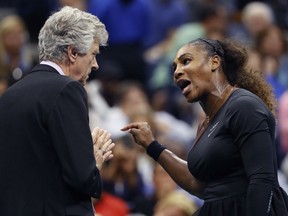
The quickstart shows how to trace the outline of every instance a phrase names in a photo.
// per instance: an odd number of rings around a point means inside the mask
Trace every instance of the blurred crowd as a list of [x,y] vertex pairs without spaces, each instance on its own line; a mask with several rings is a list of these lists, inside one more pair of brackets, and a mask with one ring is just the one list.
[[99,126],[111,132],[115,144],[113,160],[106,163],[102,170],[104,192],[100,200],[94,200],[97,215],[107,216],[144,215],[186,216],[191,215],[201,206],[202,200],[188,194],[179,188],[164,170],[146,155],[141,148],[134,144],[131,136],[119,130],[131,121],[148,121],[158,141],[184,159],[195,137],[197,125],[204,115],[199,105],[187,103],[173,82],[172,62],[177,49],[183,44],[199,37],[218,39],[230,38],[242,41],[247,46],[250,56],[247,65],[254,70],[260,70],[271,85],[278,103],[276,118],[277,122],[276,145],[278,157],[279,179],[282,187],[288,192],[288,27],[288,0],[280,0],[253,1],[245,0],[76,0],[1,0],[0,5],[0,99],[5,90],[24,76],[38,61],[38,32],[51,12],[64,5],[76,7],[98,16],[105,25],[109,33],[108,46],[101,49],[101,53],[97,58],[100,67],[98,71],[92,73],[86,86],[90,109],[90,129]]

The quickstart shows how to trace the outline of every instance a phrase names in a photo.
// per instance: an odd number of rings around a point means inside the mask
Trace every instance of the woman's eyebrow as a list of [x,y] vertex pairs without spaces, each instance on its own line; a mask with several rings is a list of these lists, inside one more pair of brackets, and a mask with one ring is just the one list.
[[188,54],[188,56],[192,56],[192,54],[190,53],[185,53],[181,55],[176,59],[180,60],[187,56]]

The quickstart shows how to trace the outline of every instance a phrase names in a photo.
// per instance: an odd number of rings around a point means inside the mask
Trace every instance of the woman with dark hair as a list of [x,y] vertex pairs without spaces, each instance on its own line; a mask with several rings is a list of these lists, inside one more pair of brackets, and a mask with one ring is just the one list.
[[206,116],[199,126],[197,136],[191,148],[186,161],[179,158],[164,146],[156,141],[147,122],[134,122],[121,129],[130,132],[137,143],[146,149],[148,154],[161,165],[167,171],[177,184],[187,191],[204,199],[204,204],[196,214],[203,216],[257,216],[272,215],[283,216],[288,215],[287,208],[287,196],[279,185],[277,177],[277,166],[274,142],[275,130],[275,120],[274,115],[276,103],[271,89],[260,72],[253,71],[246,69],[247,55],[247,49],[236,42],[225,40],[221,41],[204,39],[197,39],[179,48],[173,63],[174,71],[174,80],[189,103],[199,102]]

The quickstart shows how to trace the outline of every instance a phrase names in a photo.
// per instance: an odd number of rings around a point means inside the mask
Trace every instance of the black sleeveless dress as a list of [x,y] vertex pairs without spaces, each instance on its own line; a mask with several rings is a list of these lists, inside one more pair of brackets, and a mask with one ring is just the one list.
[[203,182],[207,185],[204,192],[204,203],[201,209],[194,215],[206,216],[288,216],[287,205],[287,195],[279,185],[277,177],[277,165],[274,141],[275,121],[274,117],[263,102],[255,95],[243,89],[237,89],[232,94],[218,112],[205,131],[191,149],[188,156],[188,166],[191,173],[199,180]]

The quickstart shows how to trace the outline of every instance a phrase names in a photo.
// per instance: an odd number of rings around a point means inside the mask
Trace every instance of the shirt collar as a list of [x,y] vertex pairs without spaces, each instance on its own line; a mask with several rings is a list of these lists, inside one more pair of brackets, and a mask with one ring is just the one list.
[[56,70],[57,70],[60,75],[65,75],[64,72],[60,66],[55,63],[51,61],[41,61],[40,64],[48,65],[52,67]]

